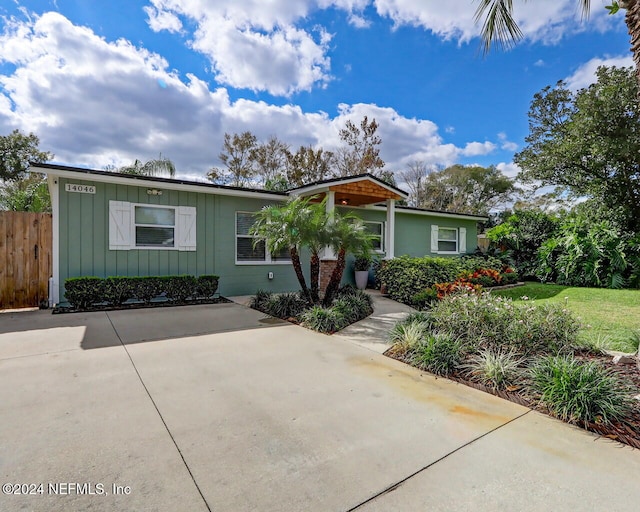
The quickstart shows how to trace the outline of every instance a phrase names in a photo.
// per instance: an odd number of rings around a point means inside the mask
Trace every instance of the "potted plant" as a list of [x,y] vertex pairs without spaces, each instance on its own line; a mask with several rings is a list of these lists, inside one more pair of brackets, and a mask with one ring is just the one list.
[[355,277],[356,287],[361,290],[365,289],[367,285],[369,276],[369,269],[371,265],[371,259],[369,255],[365,254],[361,254],[356,256],[354,264]]

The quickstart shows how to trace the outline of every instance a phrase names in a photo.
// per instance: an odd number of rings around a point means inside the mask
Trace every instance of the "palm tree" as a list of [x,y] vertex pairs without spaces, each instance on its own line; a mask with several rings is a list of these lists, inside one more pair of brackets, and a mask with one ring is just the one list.
[[[481,0],[475,14],[476,23],[483,21],[481,35],[485,52],[489,50],[494,42],[503,47],[508,47],[524,36],[513,16],[513,0]],[[636,69],[636,76],[640,85],[640,0],[614,0],[608,8],[612,15],[620,8],[626,9],[625,20],[631,39],[631,49]],[[583,18],[588,16],[591,4],[591,0],[578,0]]]
[[169,159],[164,157],[160,154],[158,159],[153,159],[144,163],[137,159],[130,165],[121,167],[117,169],[117,172],[124,174],[130,174],[144,176],[150,176],[154,177],[165,176],[172,178],[175,176],[176,171],[174,163]]
[[[264,241],[268,250],[273,253],[289,250],[293,266],[304,296],[312,303],[319,303],[319,287],[320,253],[328,243],[328,236],[327,225],[328,219],[324,201],[317,203],[311,202],[313,198],[295,198],[280,206],[272,205],[264,207],[261,211],[256,214],[256,220],[250,231],[256,238],[255,245]],[[300,260],[300,250],[303,246],[311,250],[310,270],[311,284],[309,289],[304,276]]]
[[338,212],[334,212],[332,221],[329,225],[329,230],[330,244],[336,253],[336,263],[325,292],[323,301],[326,306],[330,305],[340,285],[345,267],[347,253],[362,254],[368,254],[371,249],[373,236],[366,228],[364,222],[357,216],[351,213],[341,214]]

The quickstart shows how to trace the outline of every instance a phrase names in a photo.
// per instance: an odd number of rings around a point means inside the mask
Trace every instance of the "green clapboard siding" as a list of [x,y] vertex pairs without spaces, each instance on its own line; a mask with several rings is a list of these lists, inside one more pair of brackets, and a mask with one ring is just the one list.
[[[147,187],[111,184],[79,179],[70,180],[62,178],[59,182],[59,196],[60,298],[64,301],[64,280],[70,277],[89,276],[132,276],[190,274],[194,275],[215,274],[220,276],[220,293],[227,296],[253,294],[258,289],[277,291],[298,290],[299,286],[291,264],[264,264],[236,265],[235,260],[235,215],[237,211],[254,212],[271,203],[267,200],[171,190],[164,190],[161,196],[147,195]],[[109,251],[109,200],[127,201],[132,203],[197,207],[197,251],[139,249]],[[448,227],[465,227],[467,231],[467,252],[473,252],[477,245],[476,221],[417,214],[396,210],[395,255],[429,256],[431,224]],[[368,221],[386,221],[386,212],[364,208],[351,211]],[[96,194],[71,193],[65,191],[66,182],[96,186]],[[343,282],[353,282],[352,258],[350,256]],[[308,254],[303,252],[302,262],[308,282]],[[268,280],[268,272],[273,272],[274,279]],[[163,189],[159,182],[154,188]]]
[[[219,290],[222,295],[250,294],[260,288],[275,291],[295,290],[299,287],[291,264],[265,265],[235,265],[235,211],[257,211],[270,202],[263,200],[223,196],[201,193],[167,190],[160,196],[151,196],[146,193],[147,187],[109,184],[73,178],[73,180],[60,179],[60,214],[59,225],[61,302],[64,292],[64,280],[70,277],[89,276],[132,276],[190,274],[195,275],[216,274],[221,276]],[[192,206],[197,208],[197,251],[190,251],[140,249],[109,251],[109,200],[127,201],[134,203],[179,206]],[[96,194],[86,194],[65,192],[65,183],[72,183],[96,186]],[[303,256],[303,265],[308,268],[308,257]],[[274,272],[274,280],[268,280],[269,271]]]

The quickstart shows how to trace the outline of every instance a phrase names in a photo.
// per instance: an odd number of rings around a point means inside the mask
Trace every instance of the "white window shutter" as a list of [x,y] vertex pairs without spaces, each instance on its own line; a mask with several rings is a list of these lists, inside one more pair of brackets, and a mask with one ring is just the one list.
[[467,250],[466,245],[466,228],[459,228],[459,252],[463,254],[466,254]]
[[196,221],[196,208],[182,206],[177,208],[176,236],[177,242],[177,248],[181,251],[196,251],[196,230],[197,226]]
[[431,228],[431,253],[437,254],[438,252],[438,243],[439,227],[436,225],[432,225]]
[[109,201],[109,250],[129,250],[132,245],[132,227],[131,206],[129,202],[117,201]]

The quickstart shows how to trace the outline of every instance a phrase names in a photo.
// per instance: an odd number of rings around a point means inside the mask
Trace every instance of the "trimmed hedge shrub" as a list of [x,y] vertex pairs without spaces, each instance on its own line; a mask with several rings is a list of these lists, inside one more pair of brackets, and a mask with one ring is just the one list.
[[458,260],[453,258],[435,258],[431,257],[413,258],[406,256],[402,256],[383,262],[378,271],[378,278],[382,285],[386,286],[387,292],[392,299],[411,305],[413,296],[438,283],[455,281],[461,270]]
[[466,281],[486,287],[495,286],[499,284],[510,284],[517,281],[518,275],[513,269],[506,267],[498,258],[468,255],[458,258],[429,257],[415,258],[403,256],[382,262],[376,270],[376,280],[387,287],[387,292],[392,299],[420,308],[426,308],[433,302],[432,296],[435,284],[445,284]]
[[65,295],[67,299],[74,307],[82,309],[89,308],[92,304],[104,301],[104,279],[96,277],[81,277],[77,278],[70,278],[65,280],[65,285],[66,291]]
[[65,296],[68,302],[76,309],[86,309],[96,304],[105,304],[113,306],[120,306],[129,300],[134,299],[148,304],[155,298],[163,296],[169,301],[182,303],[189,299],[210,299],[217,291],[219,277],[215,275],[205,275],[197,277],[184,275],[182,276],[158,276],[130,277],[112,276],[107,278],[89,277],[70,278],[65,280]]

